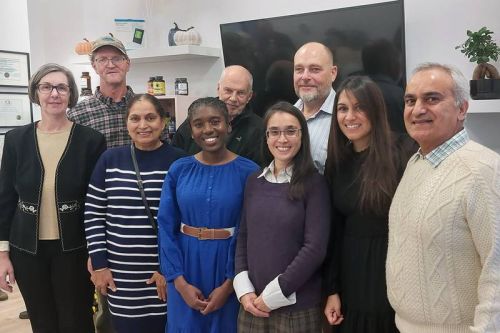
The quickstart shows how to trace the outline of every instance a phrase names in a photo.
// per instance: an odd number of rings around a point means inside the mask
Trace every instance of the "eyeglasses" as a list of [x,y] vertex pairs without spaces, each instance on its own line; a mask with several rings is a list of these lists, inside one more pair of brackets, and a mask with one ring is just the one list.
[[40,93],[44,94],[48,94],[52,93],[53,90],[56,89],[57,93],[61,95],[66,95],[70,92],[70,88],[68,85],[64,84],[60,84],[55,86],[47,83],[43,83],[38,85],[37,84],[37,89]]
[[98,65],[102,66],[107,65],[110,60],[113,65],[120,65],[126,60],[125,57],[121,56],[115,56],[110,58],[104,57],[103,57],[95,59],[95,61]]
[[283,130],[275,129],[267,129],[266,134],[267,138],[280,138],[282,133],[286,138],[298,137],[301,130],[300,128],[288,128]]

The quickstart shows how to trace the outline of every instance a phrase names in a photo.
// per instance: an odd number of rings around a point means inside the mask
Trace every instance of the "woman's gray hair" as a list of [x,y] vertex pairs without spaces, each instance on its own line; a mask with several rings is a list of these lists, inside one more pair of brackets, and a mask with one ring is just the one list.
[[450,65],[437,63],[428,62],[418,65],[413,71],[413,75],[420,72],[428,70],[437,69],[443,70],[450,75],[453,81],[454,85],[453,89],[453,93],[455,97],[456,106],[461,107],[463,103],[468,101],[470,97],[469,83],[461,72],[455,67]]
[[37,88],[42,78],[51,73],[55,72],[59,72],[63,73],[67,77],[68,85],[70,90],[68,103],[68,107],[71,108],[77,104],[79,95],[78,92],[78,87],[76,83],[73,75],[71,71],[65,67],[54,63],[49,63],[40,67],[35,74],[33,74],[30,80],[28,90],[30,101],[35,104],[40,105],[39,96],[38,98]]

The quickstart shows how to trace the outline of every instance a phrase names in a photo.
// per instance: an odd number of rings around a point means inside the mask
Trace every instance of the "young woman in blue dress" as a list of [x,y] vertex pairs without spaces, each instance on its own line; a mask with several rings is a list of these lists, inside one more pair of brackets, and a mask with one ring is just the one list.
[[158,217],[159,227],[161,267],[168,284],[168,325],[167,332],[187,332],[191,333],[206,332],[236,332],[238,305],[232,286],[234,273],[235,232],[239,223],[245,183],[248,175],[259,168],[255,163],[233,153],[226,148],[225,140],[230,130],[226,105],[216,98],[201,98],[192,103],[188,111],[188,118],[194,141],[203,149],[193,156],[180,159],[172,164],[163,186]]

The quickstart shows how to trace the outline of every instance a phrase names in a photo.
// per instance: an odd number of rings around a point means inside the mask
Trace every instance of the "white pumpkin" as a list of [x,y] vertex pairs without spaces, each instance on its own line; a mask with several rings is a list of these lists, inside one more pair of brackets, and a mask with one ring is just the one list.
[[200,45],[201,43],[201,37],[199,33],[195,30],[194,31],[194,27],[187,28],[189,29],[176,31],[174,35],[174,40],[176,45]]

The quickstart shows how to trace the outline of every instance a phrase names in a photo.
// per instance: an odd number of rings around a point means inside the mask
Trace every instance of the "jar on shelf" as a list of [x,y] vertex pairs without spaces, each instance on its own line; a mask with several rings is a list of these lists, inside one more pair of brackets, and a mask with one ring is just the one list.
[[91,82],[91,78],[89,72],[82,72],[82,74],[80,78],[80,85],[81,91],[80,95],[83,96],[88,96],[92,95]]
[[188,83],[187,78],[176,78],[175,81],[175,94],[178,95],[188,95]]
[[153,82],[153,95],[158,96],[164,95],[166,94],[166,90],[165,81],[163,78],[163,76],[156,76]]
[[154,94],[153,82],[155,81],[155,77],[149,77],[149,79],[147,83],[147,93],[151,95],[155,95]]

